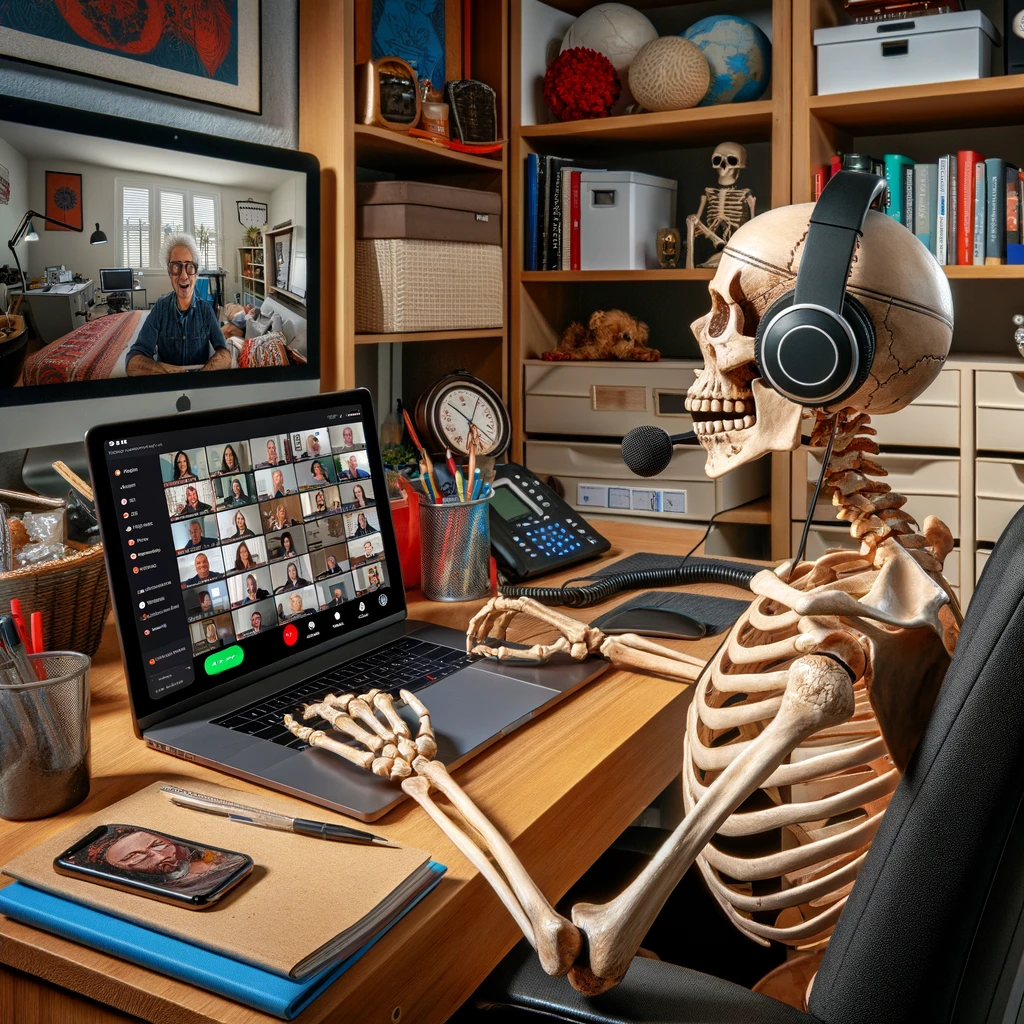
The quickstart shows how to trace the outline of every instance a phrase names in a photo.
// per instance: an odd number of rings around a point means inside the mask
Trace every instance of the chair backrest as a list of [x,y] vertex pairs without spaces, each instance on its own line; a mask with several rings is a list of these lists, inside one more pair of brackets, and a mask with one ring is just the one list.
[[895,793],[836,928],[814,984],[808,1009],[825,1024],[1000,1020],[1012,988],[1019,1003],[1021,986],[1014,984],[1024,947],[1024,811],[1020,811],[1024,789],[1024,508],[1007,527],[988,562],[972,600],[956,650],[927,729]]

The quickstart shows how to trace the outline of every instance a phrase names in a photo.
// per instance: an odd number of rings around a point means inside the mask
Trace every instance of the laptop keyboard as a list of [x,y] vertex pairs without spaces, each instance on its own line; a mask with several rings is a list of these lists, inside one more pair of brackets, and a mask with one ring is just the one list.
[[[309,745],[287,730],[282,720],[288,713],[301,722],[305,704],[319,703],[327,694],[362,693],[374,688],[396,695],[400,689],[416,691],[450,675],[469,664],[471,659],[465,652],[409,637],[405,637],[315,677],[284,689],[269,697],[216,719],[212,723],[295,749],[302,749]],[[330,731],[331,725],[318,717],[302,723],[315,729]]]

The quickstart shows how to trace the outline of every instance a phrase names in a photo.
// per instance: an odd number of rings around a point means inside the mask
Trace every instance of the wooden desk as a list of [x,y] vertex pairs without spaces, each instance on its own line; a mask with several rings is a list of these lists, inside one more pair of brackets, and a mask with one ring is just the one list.
[[[545,714],[489,748],[455,773],[458,781],[501,830],[549,899],[557,900],[680,771],[688,688],[661,678],[611,670]],[[372,826],[378,834],[428,850],[449,869],[438,888],[297,1019],[303,1022],[340,1021],[381,1024],[397,1021],[441,1022],[456,1010],[519,938],[512,919],[480,876],[415,804],[408,800]],[[217,1021],[234,1024],[263,1024],[274,1019],[193,987],[0,917],[0,1006],[0,1019],[26,1024],[121,1022],[137,1018],[168,1024]],[[69,824],[169,774],[182,773],[248,790],[250,784],[148,749],[133,736],[113,626],[109,626],[92,668],[92,791],[84,804],[58,817],[36,822],[0,823],[0,849],[4,862]],[[640,550],[682,555],[699,539],[698,531],[607,522],[600,525],[613,544],[606,561]],[[433,604],[412,592],[410,615],[463,629],[482,602],[453,605]],[[684,649],[709,658],[719,642],[714,638],[688,644]],[[746,593],[727,586],[705,586],[700,592],[740,598]],[[592,619],[622,598],[577,614]],[[543,634],[530,635],[520,628],[510,638],[532,643]]]

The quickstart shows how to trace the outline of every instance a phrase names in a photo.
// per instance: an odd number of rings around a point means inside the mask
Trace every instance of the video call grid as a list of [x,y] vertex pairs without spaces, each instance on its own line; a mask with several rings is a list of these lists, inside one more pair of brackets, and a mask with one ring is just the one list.
[[342,605],[388,585],[381,535],[361,423],[274,435],[161,454],[160,461],[194,654],[201,655],[281,624]]

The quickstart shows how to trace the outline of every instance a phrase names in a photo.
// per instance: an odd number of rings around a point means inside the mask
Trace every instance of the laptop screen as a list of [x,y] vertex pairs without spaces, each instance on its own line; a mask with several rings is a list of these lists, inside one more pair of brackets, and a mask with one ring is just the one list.
[[[111,574],[119,573],[128,588],[115,584],[119,626],[132,681],[144,677],[150,710],[236,678],[346,637],[404,609],[404,594],[396,559],[388,502],[368,402],[354,392],[334,396],[341,404],[325,405],[325,397],[281,403],[276,414],[241,419],[256,408],[185,417],[164,422],[200,421],[194,426],[131,435],[130,428],[156,425],[157,421],[107,429],[123,436],[89,441],[93,475],[97,476],[96,452],[102,443],[106,491],[98,501]],[[139,664],[130,664],[136,640]]]

